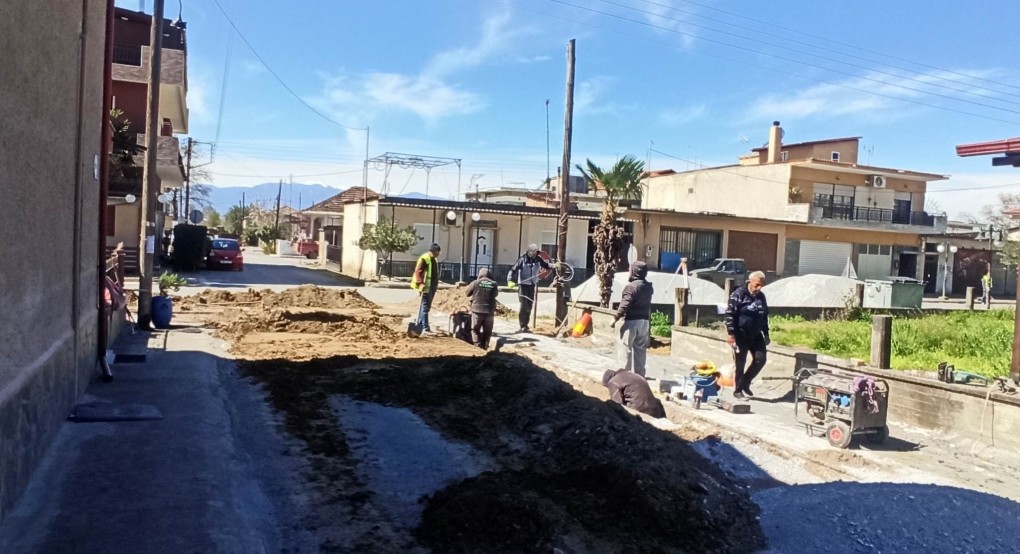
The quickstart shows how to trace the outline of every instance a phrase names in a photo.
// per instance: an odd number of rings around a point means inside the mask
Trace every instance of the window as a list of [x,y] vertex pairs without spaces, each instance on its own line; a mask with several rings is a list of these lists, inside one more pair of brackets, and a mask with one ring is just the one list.
[[783,162],[787,162],[789,158],[789,152],[787,151],[781,151],[780,156],[780,161]]
[[431,223],[414,223],[413,228],[415,233],[419,238],[418,242],[411,249],[408,253],[416,257],[427,252],[429,247],[435,241],[434,225]]
[[833,151],[831,154],[831,161],[835,162],[839,162],[840,160],[840,153],[837,151]]
[[541,241],[540,250],[546,252],[550,257],[555,258],[557,251],[557,242],[556,231],[541,231]]
[[720,257],[721,245],[721,231],[686,229],[663,227],[660,233],[659,258],[659,268],[664,271],[675,271],[682,257],[688,258],[688,268],[692,270],[711,266],[715,259]]

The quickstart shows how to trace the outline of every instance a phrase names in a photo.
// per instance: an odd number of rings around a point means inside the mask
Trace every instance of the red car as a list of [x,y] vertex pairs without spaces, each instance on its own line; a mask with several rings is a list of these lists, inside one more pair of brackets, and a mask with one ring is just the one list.
[[209,269],[219,269],[217,268],[232,269],[238,271],[243,271],[243,256],[241,247],[239,241],[234,239],[212,239],[210,252],[207,257],[206,267]]

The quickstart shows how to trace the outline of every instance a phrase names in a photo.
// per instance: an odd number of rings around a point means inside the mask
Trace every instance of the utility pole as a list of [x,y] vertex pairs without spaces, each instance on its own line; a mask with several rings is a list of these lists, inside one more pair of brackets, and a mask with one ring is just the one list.
[[245,192],[242,192],[241,209],[241,237],[243,241],[243,234],[245,227],[245,213],[246,199]]
[[186,164],[185,187],[185,205],[184,214],[185,224],[189,223],[190,213],[190,186],[192,166],[193,139],[189,136],[186,151]]
[[546,127],[547,149],[547,173],[546,186],[548,187],[550,183],[551,175],[550,166],[551,162],[550,137],[549,112],[549,99],[545,99],[546,115]]
[[278,192],[276,200],[275,220],[274,225],[275,232],[278,232],[279,227],[280,209],[281,205],[282,183],[282,179],[280,179],[278,187]]
[[158,121],[161,74],[161,59],[163,27],[164,0],[155,0],[150,35],[150,70],[147,86],[146,143],[145,161],[143,170],[142,211],[140,234],[139,263],[140,272],[137,314],[137,328],[144,330],[151,330],[151,312],[153,269],[153,259],[156,251],[155,220],[156,196],[160,186],[156,166],[157,162],[158,138],[160,126]]
[[[557,260],[565,263],[567,243],[568,217],[570,199],[569,184],[571,152],[573,100],[574,93],[575,39],[571,39],[568,43],[567,50],[567,67],[566,100],[564,138],[562,160],[562,169],[559,187],[559,217],[557,229]],[[570,288],[570,283],[564,283],[556,279],[556,324],[557,328],[563,326],[567,317]]]

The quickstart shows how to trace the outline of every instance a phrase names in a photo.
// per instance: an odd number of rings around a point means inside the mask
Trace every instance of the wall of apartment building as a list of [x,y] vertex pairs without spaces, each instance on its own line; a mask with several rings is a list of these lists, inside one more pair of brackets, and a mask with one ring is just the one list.
[[0,337],[0,422],[0,520],[6,515],[27,484],[61,424],[93,376],[97,351],[97,314],[99,190],[98,161],[101,150],[103,57],[105,37],[105,2],[74,0],[7,0],[0,4],[0,73],[0,181],[4,189],[0,199],[0,258]]
[[661,209],[692,213],[713,213],[753,218],[789,221],[807,221],[809,213],[806,205],[791,205],[789,201],[791,166],[786,163],[754,166],[732,166],[693,171],[648,179],[647,191],[642,199],[641,207],[645,209]]
[[[858,162],[858,138],[842,141],[788,145],[780,145],[779,152],[787,152],[787,162],[800,161],[812,158],[820,160],[831,160],[832,152],[839,152],[839,162],[855,164]],[[763,148],[750,155],[741,157],[741,165],[747,165],[755,163],[760,164],[768,164],[768,148]]]
[[795,188],[801,191],[801,202],[812,203],[815,184],[844,185],[854,187],[855,205],[862,207],[871,207],[892,209],[894,199],[903,198],[908,194],[911,201],[911,211],[920,212],[924,210],[926,188],[927,182],[890,177],[886,178],[886,188],[876,189],[868,184],[869,175],[844,173],[794,166],[790,182],[791,190]]

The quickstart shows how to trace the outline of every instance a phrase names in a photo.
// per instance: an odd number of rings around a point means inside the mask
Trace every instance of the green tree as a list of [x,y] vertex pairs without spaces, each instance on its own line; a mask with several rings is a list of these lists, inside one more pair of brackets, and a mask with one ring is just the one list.
[[142,148],[137,144],[135,135],[131,131],[131,122],[123,116],[123,112],[118,109],[112,109],[109,114],[109,122],[112,132],[112,142],[110,156],[110,176],[114,178],[123,178],[127,169],[135,165],[134,156],[142,152]]
[[595,270],[600,286],[601,307],[608,307],[611,299],[614,274],[620,260],[623,247],[623,230],[618,226],[616,211],[621,202],[639,199],[641,191],[641,180],[644,174],[644,163],[633,156],[629,155],[619,159],[609,171],[605,171],[588,159],[586,168],[576,165],[587,183],[588,189],[603,196],[603,207],[599,223],[593,232]]
[[394,252],[406,252],[421,240],[412,227],[401,228],[394,221],[381,218],[377,224],[365,224],[358,245],[361,249],[373,251],[382,258],[382,262],[388,262]]
[[1003,212],[1020,208],[1020,193],[1000,193],[998,197],[999,203],[991,205],[986,205],[981,211],[980,219],[971,218],[971,222],[982,228],[982,234],[980,238],[993,241],[997,239],[1002,240],[1003,244],[999,253],[1000,261],[1007,267],[1016,267],[1020,261],[1020,242],[1007,240],[1008,230],[1016,226],[1016,222]]
[[205,206],[203,209],[205,222],[206,226],[212,228],[220,228],[223,224],[222,217],[216,209],[211,206]]
[[232,206],[227,212],[224,217],[224,225],[227,232],[240,236],[244,229],[243,220],[244,210],[239,206]]

